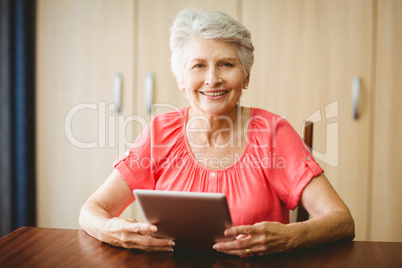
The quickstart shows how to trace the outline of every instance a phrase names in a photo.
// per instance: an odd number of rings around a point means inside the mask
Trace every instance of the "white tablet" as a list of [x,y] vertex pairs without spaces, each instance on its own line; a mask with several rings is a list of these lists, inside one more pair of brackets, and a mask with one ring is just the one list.
[[232,222],[225,195],[218,193],[209,193],[187,192],[150,190],[134,190],[134,195],[140,206],[146,221],[157,226],[159,230],[151,235],[155,237],[171,239],[175,241],[175,249],[204,250],[212,250],[212,245],[219,241],[233,240],[236,237],[224,237],[224,229],[232,226]]

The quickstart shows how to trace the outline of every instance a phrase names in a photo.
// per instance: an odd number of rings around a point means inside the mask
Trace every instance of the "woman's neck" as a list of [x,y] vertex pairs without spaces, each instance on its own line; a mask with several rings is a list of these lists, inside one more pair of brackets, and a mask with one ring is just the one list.
[[236,105],[232,110],[225,114],[219,115],[215,115],[205,114],[193,107],[189,109],[187,121],[187,127],[186,131],[188,139],[195,141],[205,146],[219,146],[223,144],[227,144],[230,140],[236,139],[235,135],[241,135],[246,120],[242,119],[244,116],[243,110],[241,106]]

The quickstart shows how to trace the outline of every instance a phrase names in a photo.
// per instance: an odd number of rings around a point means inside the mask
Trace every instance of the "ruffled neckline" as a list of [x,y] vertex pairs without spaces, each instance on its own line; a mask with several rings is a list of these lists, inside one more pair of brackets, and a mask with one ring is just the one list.
[[194,155],[187,139],[186,131],[188,112],[190,108],[191,107],[187,107],[184,111],[184,116],[182,120],[182,128],[181,133],[185,146],[187,153],[190,157],[193,163],[200,168],[208,172],[226,172],[233,169],[236,169],[238,165],[242,162],[243,162],[250,148],[249,139],[250,141],[250,134],[249,130],[254,121],[254,117],[255,109],[251,107],[250,117],[250,121],[248,127],[247,134],[248,132],[247,138],[246,145],[244,150],[241,155],[241,156],[238,161],[237,161],[230,166],[225,168],[217,169],[215,169],[207,167],[197,160]]

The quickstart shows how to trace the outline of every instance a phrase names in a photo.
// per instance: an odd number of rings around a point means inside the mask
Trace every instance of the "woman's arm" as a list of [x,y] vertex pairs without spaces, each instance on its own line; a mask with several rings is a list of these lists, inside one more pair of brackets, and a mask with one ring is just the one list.
[[225,231],[225,235],[229,236],[233,235],[238,236],[237,240],[229,242],[222,242],[214,245],[215,249],[229,254],[233,254],[243,256],[249,254],[253,254],[260,255],[273,253],[290,251],[296,248],[309,247],[318,244],[345,239],[353,240],[354,236],[354,221],[347,207],[330,184],[323,173],[310,181],[304,190],[301,197],[301,203],[312,217],[308,221],[288,224],[283,224],[276,222],[263,222],[250,226],[240,226],[229,228]]
[[147,251],[173,251],[174,242],[172,240],[152,238],[149,233],[157,231],[156,226],[144,223],[138,223],[133,219],[118,218],[125,208],[133,202],[134,197],[130,189],[117,170],[114,170],[102,186],[86,201],[81,210],[79,221],[80,225],[87,233],[101,241],[116,246],[128,248],[134,248]]

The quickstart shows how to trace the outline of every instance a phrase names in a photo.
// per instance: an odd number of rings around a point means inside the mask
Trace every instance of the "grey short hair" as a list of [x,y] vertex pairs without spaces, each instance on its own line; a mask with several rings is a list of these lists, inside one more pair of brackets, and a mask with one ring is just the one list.
[[184,65],[184,49],[186,42],[194,36],[199,35],[206,39],[213,39],[236,44],[239,54],[240,60],[246,73],[250,73],[254,60],[254,48],[251,41],[251,35],[248,29],[237,20],[220,11],[209,11],[201,9],[189,8],[183,10],[178,13],[172,25],[170,38],[171,60],[171,68],[174,75],[181,78]]

